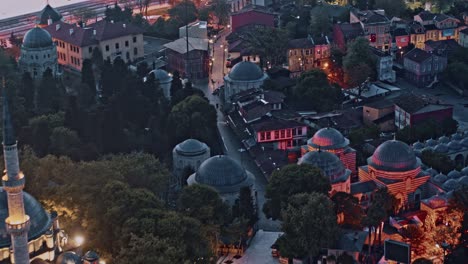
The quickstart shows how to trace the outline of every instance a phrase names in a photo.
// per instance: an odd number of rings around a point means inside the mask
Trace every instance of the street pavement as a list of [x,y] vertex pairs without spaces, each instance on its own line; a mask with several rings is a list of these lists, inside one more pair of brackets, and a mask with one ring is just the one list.
[[223,54],[225,36],[229,33],[227,30],[219,34],[217,41],[214,44],[214,63],[209,80],[213,79],[216,83],[213,86],[211,81],[194,84],[195,87],[203,91],[210,102],[214,106],[218,105],[217,110],[217,126],[223,142],[224,153],[240,163],[244,168],[252,173],[255,177],[256,181],[255,181],[259,215],[258,228],[267,231],[280,231],[280,222],[267,219],[263,213],[262,209],[265,201],[264,194],[267,183],[266,179],[253,160],[247,152],[243,151],[243,144],[236,136],[230,127],[226,123],[226,119],[224,115],[221,111],[220,100],[218,96],[212,95],[213,90],[223,84],[223,68],[225,65],[223,62]]
[[458,131],[468,131],[468,99],[455,93],[452,89],[442,83],[435,86],[437,87],[432,89],[428,88],[418,88],[407,82],[404,79],[398,78],[397,82],[395,85],[399,87],[408,92],[412,92],[412,93],[421,97],[432,98],[439,100],[441,104],[448,104],[453,105],[453,117],[459,124]]

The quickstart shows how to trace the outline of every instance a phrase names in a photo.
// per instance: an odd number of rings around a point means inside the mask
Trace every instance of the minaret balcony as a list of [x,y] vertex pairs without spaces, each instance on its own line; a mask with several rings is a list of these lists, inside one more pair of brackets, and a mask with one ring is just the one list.
[[29,230],[30,224],[30,219],[28,215],[25,215],[23,220],[17,220],[15,221],[9,217],[5,219],[6,227],[8,233],[13,234],[18,234]]
[[2,180],[5,191],[9,192],[10,191],[14,192],[15,191],[20,191],[24,188],[25,182],[25,178],[23,173],[21,172],[19,172],[18,177],[13,179],[9,178],[7,174],[5,174],[2,178]]

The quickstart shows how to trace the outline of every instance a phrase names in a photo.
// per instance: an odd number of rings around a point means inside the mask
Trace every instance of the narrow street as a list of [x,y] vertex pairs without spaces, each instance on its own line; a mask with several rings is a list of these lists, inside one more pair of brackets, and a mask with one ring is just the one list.
[[[256,180],[255,184],[256,186],[259,215],[259,220],[258,222],[259,228],[268,231],[280,231],[280,222],[271,220],[266,218],[262,210],[265,200],[264,195],[267,182],[264,176],[248,153],[242,152],[243,148],[242,142],[239,140],[231,129],[226,123],[226,119],[222,112],[220,111],[221,107],[217,107],[217,125],[223,144],[224,153],[237,161],[247,170],[254,174]],[[194,84],[195,87],[203,91],[211,104],[220,106],[220,100],[218,96],[212,94],[213,90],[223,84],[223,68],[225,64],[223,61],[224,44],[225,38],[229,32],[223,31],[214,44],[214,63],[212,68],[212,72],[207,83]],[[215,85],[212,85],[211,79],[215,81]]]

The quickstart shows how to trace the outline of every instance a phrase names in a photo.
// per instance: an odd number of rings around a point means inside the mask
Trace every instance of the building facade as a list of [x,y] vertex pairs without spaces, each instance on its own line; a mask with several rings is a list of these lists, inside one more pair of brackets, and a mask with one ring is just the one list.
[[356,38],[364,36],[364,33],[360,23],[356,22],[357,23],[342,23],[334,24],[333,29],[333,41],[336,46],[345,53],[347,45]]
[[395,116],[394,112],[394,103],[385,100],[381,100],[376,102],[367,104],[363,106],[363,120],[364,124],[369,125],[367,126],[377,125],[382,132],[395,131],[394,116]]
[[447,58],[434,53],[429,53],[425,51],[418,48],[413,49],[404,55],[404,63],[405,77],[407,80],[420,87],[423,87],[429,85],[433,82],[437,82],[437,75],[445,70],[447,63]]
[[113,61],[118,56],[126,62],[131,62],[144,56],[143,30],[133,25],[120,22],[101,20],[101,21],[89,25],[85,27],[80,27],[59,21],[43,28],[49,32],[57,46],[57,55],[59,64],[76,71],[81,71],[82,64],[84,59],[91,59],[95,49],[100,51],[104,60],[108,60]]
[[251,126],[256,142],[266,148],[281,150],[291,150],[298,149],[307,140],[307,127],[305,124],[292,120],[273,119],[268,118],[254,122]]
[[381,50],[388,51],[391,46],[391,38],[390,31],[391,21],[385,16],[385,12],[382,10],[370,10],[364,11],[353,9],[350,13],[350,23],[360,23],[364,33],[364,36],[368,38],[371,46]]
[[309,35],[308,38],[296,39],[290,40],[288,44],[287,59],[288,57],[288,68],[291,73],[291,76],[294,77],[300,76],[301,73],[308,71],[315,68],[324,68],[328,67],[328,61],[331,55],[331,47],[330,42],[327,36],[317,38],[313,38]]
[[383,81],[387,81],[392,83],[396,81],[396,74],[394,70],[393,69],[393,59],[392,55],[388,52],[385,52],[381,50],[373,48],[371,48],[372,52],[376,56],[377,60],[376,66],[377,70],[377,76],[378,80]]
[[424,11],[414,16],[414,20],[422,25],[425,29],[425,41],[431,40],[435,41],[442,40],[453,39],[458,40],[459,32],[459,28],[460,20],[445,14],[436,14],[426,11]]
[[267,27],[275,27],[275,14],[269,11],[265,8],[257,5],[250,5],[246,7],[238,10],[231,14],[230,19],[231,31],[235,32],[241,28],[248,25],[259,25]]
[[18,65],[21,71],[24,73],[28,72],[32,78],[42,78],[43,74],[47,69],[51,70],[53,75],[57,76],[60,74],[57,57],[57,48],[52,39],[51,35],[45,30],[39,27],[35,27],[27,32],[23,40],[21,47],[21,54],[18,61]]
[[166,49],[167,67],[170,72],[178,71],[183,77],[196,80],[207,78],[209,74],[209,56],[208,51],[209,47],[207,39],[192,38],[188,38],[189,45],[188,56],[187,55],[187,41],[185,37],[163,45],[167,48]]
[[459,36],[459,42],[460,46],[465,47],[463,48],[468,48],[468,28],[464,28],[466,29],[461,30]]

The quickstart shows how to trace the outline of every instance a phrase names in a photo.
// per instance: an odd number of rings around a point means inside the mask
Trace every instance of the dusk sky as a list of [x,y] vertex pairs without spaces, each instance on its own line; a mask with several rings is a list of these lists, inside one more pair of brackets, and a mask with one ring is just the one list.
[[[0,0],[0,19],[2,19],[32,12],[40,11],[45,5],[47,1],[45,0]],[[49,0],[50,6],[56,7],[85,1],[87,0]]]

